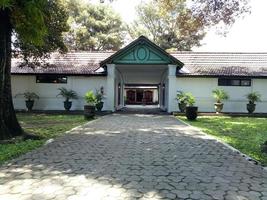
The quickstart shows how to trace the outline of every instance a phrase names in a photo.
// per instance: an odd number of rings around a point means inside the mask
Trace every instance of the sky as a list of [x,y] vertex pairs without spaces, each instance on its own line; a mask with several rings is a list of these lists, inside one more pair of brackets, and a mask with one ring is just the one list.
[[[226,36],[218,35],[214,29],[209,30],[206,36],[202,41],[202,47],[193,48],[193,51],[233,52],[267,52],[267,10],[266,12],[267,4],[267,0],[250,0],[251,10],[251,14],[246,15],[244,18],[238,19],[235,23],[230,29]],[[121,15],[124,21],[129,22],[133,21],[136,17],[135,7],[142,1],[146,0],[117,0],[112,3],[113,8]]]

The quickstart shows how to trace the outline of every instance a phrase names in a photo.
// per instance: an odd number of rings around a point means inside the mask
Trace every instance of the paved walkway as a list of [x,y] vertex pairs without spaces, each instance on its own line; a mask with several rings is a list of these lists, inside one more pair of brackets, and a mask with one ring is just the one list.
[[132,199],[193,199],[202,200],[217,199],[249,200],[267,199],[267,173],[259,166],[249,163],[237,154],[226,148],[222,144],[210,139],[195,129],[182,124],[171,116],[163,115],[126,115],[114,114],[102,118],[73,131],[72,134],[62,137],[51,143],[16,160],[11,164],[0,167],[0,200],[16,199],[20,200],[71,199],[83,199],[87,200],[110,199],[121,200]]

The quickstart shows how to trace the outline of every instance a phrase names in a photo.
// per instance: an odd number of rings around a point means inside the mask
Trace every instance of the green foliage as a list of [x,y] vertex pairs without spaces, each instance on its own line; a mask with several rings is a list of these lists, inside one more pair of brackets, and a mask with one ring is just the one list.
[[267,118],[242,117],[221,117],[207,116],[199,117],[197,121],[189,121],[184,117],[178,117],[183,120],[192,125],[200,128],[208,134],[212,135],[225,142],[236,148],[242,152],[261,162],[267,166],[267,154],[261,153],[261,146],[267,139]]
[[103,93],[99,90],[96,90],[96,94],[95,95],[96,99],[96,103],[98,103],[102,102],[104,97]]
[[56,0],[52,1],[46,0],[42,0],[24,1],[14,0],[11,9],[10,16],[15,35],[13,43],[14,48],[14,55],[17,56],[18,55],[23,57],[25,61],[24,65],[28,65],[31,67],[41,64],[40,58],[44,58],[48,57],[50,53],[57,50],[60,52],[66,52],[67,49],[63,41],[63,32],[68,31],[69,27],[67,23],[68,16],[66,10],[64,6],[61,2],[61,0]]
[[187,97],[185,92],[181,91],[177,91],[177,94],[176,98],[179,103],[186,103],[186,102],[187,98],[186,100]]
[[85,95],[85,101],[90,105],[95,105],[96,101],[96,97],[93,91],[88,91]]
[[39,99],[39,97],[36,93],[32,92],[26,92],[24,93],[20,93],[16,95],[15,96],[15,97],[23,95],[26,100],[31,101],[35,99]]
[[195,102],[195,97],[190,93],[186,93],[186,101],[188,106],[194,106]]
[[65,98],[66,101],[69,101],[71,99],[78,99],[78,95],[77,94],[74,90],[70,90],[66,88],[62,87],[57,89],[60,91],[58,95],[56,96],[61,96]]
[[229,94],[228,96],[227,92],[222,89],[216,88],[218,89],[213,90],[212,92],[213,96],[216,100],[217,103],[221,103],[222,100],[226,100],[229,99]]
[[256,102],[262,101],[261,100],[261,95],[257,92],[250,92],[252,93],[248,93],[246,96],[246,97],[249,101],[249,103],[254,104]]
[[[59,50],[61,52],[66,52],[67,49],[63,41],[63,37],[62,33],[69,29],[67,22],[68,17],[65,8],[61,2],[61,0],[50,1],[48,0],[35,0],[29,1],[12,0],[8,1],[0,1],[0,7],[8,9],[9,17],[11,24],[12,31],[14,35],[13,40],[13,55],[22,57],[26,61],[22,65],[33,67],[41,64],[40,58],[45,58],[49,56],[49,53]],[[0,11],[4,12],[1,8]]]
[[151,0],[146,3],[141,2],[137,9],[138,19],[128,27],[128,31],[132,38],[136,38],[141,35],[145,35],[165,50],[191,50],[192,47],[201,45],[200,42],[203,38],[207,30],[212,26],[223,24],[227,27],[234,23],[235,19],[245,13],[249,10],[247,3],[248,0],[232,0],[226,1],[202,0],[198,1],[184,0]]
[[190,93],[186,93],[182,91],[178,91],[177,94],[177,98],[176,98],[179,102],[180,103],[185,103],[186,105],[193,106],[195,103],[195,97]]
[[17,157],[22,154],[26,153],[41,146],[44,142],[44,140],[29,140],[25,141],[16,142],[13,144],[0,144],[0,164],[7,160]]
[[69,49],[76,50],[88,50],[92,51],[107,50],[118,50],[122,45],[124,41],[125,33],[125,29],[123,25],[122,21],[120,17],[111,7],[106,5],[84,4],[79,1],[75,0],[71,0],[67,2],[68,11],[70,16],[68,22],[71,28],[69,32],[66,33],[64,38],[67,45]]
[[[22,126],[26,132],[41,136],[47,139],[57,137],[63,134],[70,129],[82,124],[86,122],[84,119],[83,115],[69,115],[35,114],[29,114],[21,113],[17,115],[19,120]],[[0,144],[0,164],[2,162],[18,156],[25,153],[37,148],[44,144],[45,140],[30,140],[24,141],[18,140],[11,144]]]

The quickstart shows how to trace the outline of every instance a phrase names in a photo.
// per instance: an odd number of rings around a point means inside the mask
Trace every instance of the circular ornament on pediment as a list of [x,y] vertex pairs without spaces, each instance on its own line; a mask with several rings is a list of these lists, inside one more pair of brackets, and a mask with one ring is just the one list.
[[139,47],[136,51],[136,58],[141,61],[145,61],[147,59],[148,55],[147,49],[143,47]]

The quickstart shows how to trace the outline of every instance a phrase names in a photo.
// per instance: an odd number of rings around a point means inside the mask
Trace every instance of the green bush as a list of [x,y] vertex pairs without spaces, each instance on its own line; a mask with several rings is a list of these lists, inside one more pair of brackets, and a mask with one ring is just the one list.
[[77,99],[78,97],[77,93],[73,90],[69,90],[66,88],[62,87],[57,89],[60,91],[58,95],[56,96],[63,96],[61,97],[65,98],[66,101],[69,101],[71,99]]
[[218,104],[219,103],[220,103],[224,100],[230,99],[229,98],[229,94],[228,96],[227,92],[222,89],[218,89],[218,88],[212,91],[213,95],[213,96]]
[[261,101],[261,95],[257,92],[250,92],[252,93],[248,93],[246,96],[249,101],[250,104],[255,104],[253,103],[257,102]]
[[85,100],[87,104],[91,105],[95,105],[96,104],[96,100],[97,100],[95,95],[93,91],[88,91],[85,95]]
[[186,96],[186,102],[188,106],[194,106],[195,102],[195,98],[191,93],[187,93],[185,94]]

